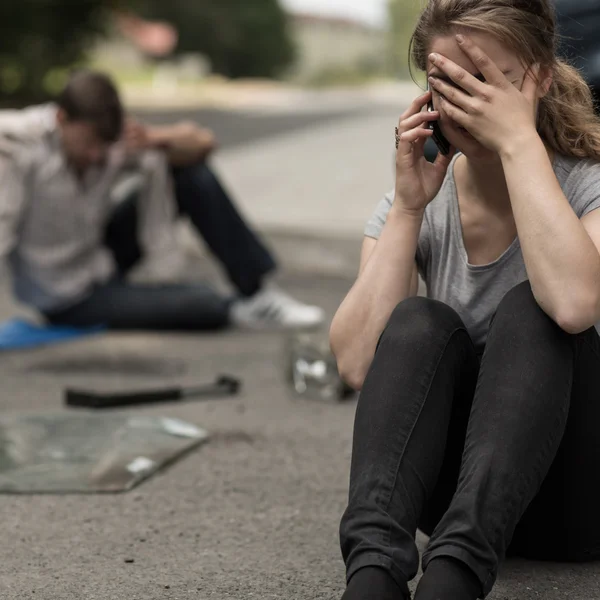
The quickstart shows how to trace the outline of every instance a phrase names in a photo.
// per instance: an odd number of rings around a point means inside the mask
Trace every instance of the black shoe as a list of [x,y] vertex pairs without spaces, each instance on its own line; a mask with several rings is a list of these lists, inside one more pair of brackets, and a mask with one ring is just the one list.
[[345,592],[342,597],[342,600],[410,600],[410,596],[405,593],[388,571],[380,567],[364,567],[356,572],[351,579]]

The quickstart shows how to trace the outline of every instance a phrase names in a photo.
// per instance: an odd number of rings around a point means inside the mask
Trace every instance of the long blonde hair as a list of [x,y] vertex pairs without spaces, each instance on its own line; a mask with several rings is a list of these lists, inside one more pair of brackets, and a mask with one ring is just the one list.
[[521,59],[526,68],[538,63],[552,72],[553,82],[548,93],[540,102],[537,125],[539,134],[549,147],[558,153],[579,158],[591,158],[600,161],[600,118],[595,114],[593,99],[590,89],[579,71],[557,55],[558,40],[555,11],[551,0],[429,0],[420,17],[410,43],[411,61],[422,71],[426,71],[428,52],[435,37],[449,35],[458,28],[469,28],[490,34],[514,51]]

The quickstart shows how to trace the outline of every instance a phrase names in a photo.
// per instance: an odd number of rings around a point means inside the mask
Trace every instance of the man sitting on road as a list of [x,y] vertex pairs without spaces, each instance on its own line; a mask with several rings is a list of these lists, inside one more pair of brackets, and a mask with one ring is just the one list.
[[[50,323],[77,326],[103,325],[116,329],[181,330],[217,329],[232,323],[250,328],[315,326],[323,321],[322,309],[304,305],[265,281],[275,268],[274,259],[244,222],[205,160],[214,147],[214,137],[207,131],[186,123],[164,127],[146,127],[134,122],[125,123],[124,111],[114,84],[103,74],[82,70],[73,75],[56,102],[19,111],[0,111],[0,256],[9,258],[16,298],[38,310]],[[174,222],[176,210],[187,215],[223,266],[240,295],[230,300],[204,284],[177,284],[143,285],[126,282],[126,276],[143,255],[158,273],[171,273],[180,268],[180,253],[175,235]],[[137,193],[115,206],[115,190],[128,172],[139,175]]]

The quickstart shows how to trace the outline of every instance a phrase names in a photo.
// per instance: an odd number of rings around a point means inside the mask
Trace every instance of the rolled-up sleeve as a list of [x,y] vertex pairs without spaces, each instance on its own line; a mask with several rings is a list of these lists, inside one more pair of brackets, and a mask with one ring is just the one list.
[[19,228],[26,201],[26,189],[24,171],[12,159],[0,154],[0,260],[5,259],[17,245]]
[[154,264],[157,270],[168,274],[170,270],[176,270],[180,268],[183,260],[182,252],[177,240],[175,227],[176,205],[171,175],[166,158],[162,152],[145,152],[141,159],[140,163],[144,176],[144,184],[139,199],[140,203],[139,210],[140,215],[138,236],[145,254]]

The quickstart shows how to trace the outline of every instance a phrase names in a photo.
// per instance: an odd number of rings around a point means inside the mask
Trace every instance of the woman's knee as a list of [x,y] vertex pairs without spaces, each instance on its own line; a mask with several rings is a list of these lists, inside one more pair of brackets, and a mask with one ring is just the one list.
[[526,281],[516,286],[508,292],[500,302],[494,315],[491,320],[489,328],[488,343],[501,344],[514,350],[519,347],[519,342],[523,343],[524,347],[531,348],[538,346],[546,347],[566,344],[571,345],[575,337],[565,331],[540,307],[534,296],[530,283]]
[[538,325],[554,327],[559,327],[542,309],[537,302],[535,298],[529,281],[525,281],[511,289],[503,298],[500,302],[492,319],[491,326],[500,324],[501,328],[508,328],[512,330],[523,331],[531,325]]
[[381,341],[388,340],[400,340],[419,343],[423,343],[430,339],[437,339],[441,336],[449,336],[458,329],[466,329],[462,320],[456,311],[445,303],[423,297],[411,297],[398,304],[391,316],[382,335]]
[[535,298],[529,281],[525,281],[517,285],[507,292],[498,305],[497,314],[507,312],[507,313],[518,314],[524,312],[530,312],[535,313],[541,310]]

